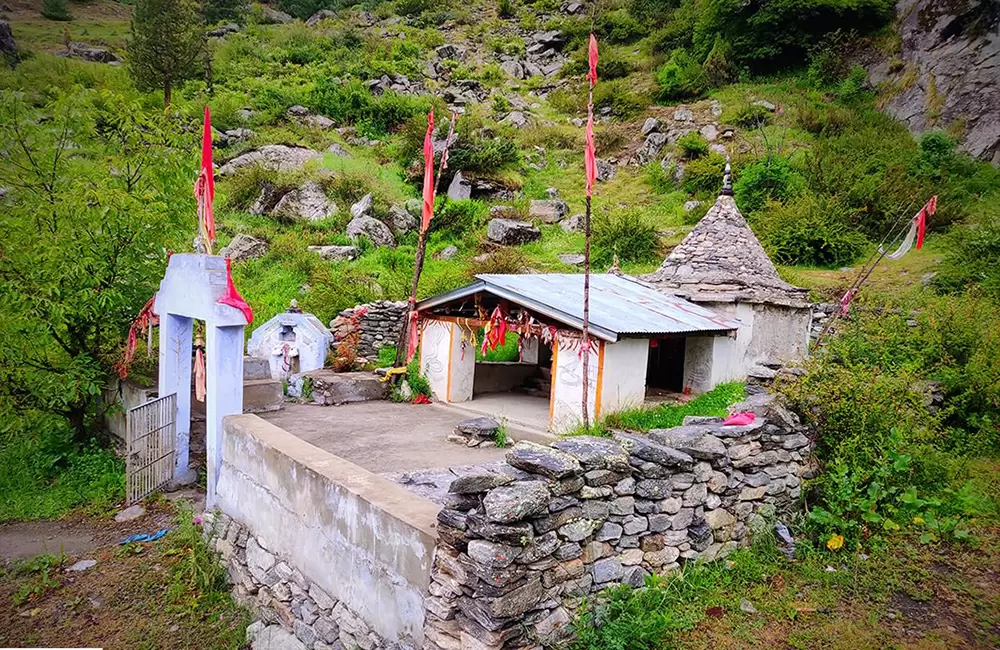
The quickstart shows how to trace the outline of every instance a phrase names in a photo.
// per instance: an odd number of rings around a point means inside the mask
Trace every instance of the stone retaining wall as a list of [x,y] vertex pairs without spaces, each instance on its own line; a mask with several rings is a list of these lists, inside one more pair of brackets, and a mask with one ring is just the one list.
[[[405,301],[394,302],[385,300],[356,306],[341,312],[329,325],[336,342],[341,342],[352,330],[359,329],[358,356],[374,360],[378,354],[378,350],[384,346],[395,346],[405,321],[407,306]],[[354,317],[359,311],[365,314],[358,319]]]
[[565,640],[570,622],[584,597],[618,583],[641,586],[646,575],[676,570],[682,563],[717,558],[748,542],[751,530],[766,528],[769,518],[792,505],[799,495],[810,446],[805,427],[771,395],[761,392],[733,409],[754,411],[758,416],[751,425],[723,427],[719,418],[689,418],[681,428],[649,431],[648,436],[620,433],[612,438],[570,437],[545,446],[528,442],[517,443],[499,472],[482,472],[463,476],[452,483],[450,502],[438,515],[438,537],[428,597],[424,648],[431,650],[502,649],[550,646]]
[[265,621],[282,625],[309,649],[344,648],[420,648],[423,644],[425,594],[428,590],[434,548],[436,543],[435,518],[438,506],[375,474],[305,442],[254,415],[226,417],[222,443],[222,461],[217,496],[219,510],[206,527],[230,577],[236,598],[254,608]]

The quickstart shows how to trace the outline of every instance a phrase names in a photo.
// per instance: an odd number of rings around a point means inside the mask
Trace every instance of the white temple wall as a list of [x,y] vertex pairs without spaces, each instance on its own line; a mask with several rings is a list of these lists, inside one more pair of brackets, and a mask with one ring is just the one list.
[[450,322],[430,320],[422,329],[420,341],[420,372],[428,378],[433,397],[444,402],[460,402],[472,400],[475,370],[475,350],[459,325]]
[[613,343],[604,343],[603,348],[603,358],[599,361],[598,380],[599,407],[597,411],[597,416],[608,413],[642,406],[645,400],[646,377],[649,349],[649,339],[626,339]]
[[[583,375],[583,358],[577,347],[561,342],[553,345],[553,360],[552,383],[550,398],[550,430],[556,432],[564,432],[582,423]],[[600,340],[589,352],[588,381],[588,414],[593,422],[597,400],[598,373],[603,348],[607,345]]]

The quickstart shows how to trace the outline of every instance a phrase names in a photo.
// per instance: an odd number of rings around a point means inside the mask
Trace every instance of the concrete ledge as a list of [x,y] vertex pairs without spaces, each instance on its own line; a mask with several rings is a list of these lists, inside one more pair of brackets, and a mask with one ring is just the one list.
[[225,418],[222,451],[223,464],[218,485],[218,505],[223,512],[248,527],[266,546],[267,551],[283,558],[365,620],[383,638],[414,647],[421,647],[424,621],[424,595],[429,584],[434,547],[437,541],[436,518],[439,506],[356,465],[305,442],[254,415],[242,414]]

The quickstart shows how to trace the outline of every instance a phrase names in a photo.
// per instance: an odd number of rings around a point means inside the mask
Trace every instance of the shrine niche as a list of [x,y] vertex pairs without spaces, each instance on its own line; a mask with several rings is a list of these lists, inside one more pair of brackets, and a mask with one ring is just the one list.
[[323,368],[334,335],[314,315],[302,312],[298,307],[297,302],[293,300],[287,311],[277,315],[259,327],[255,329],[247,345],[247,354],[252,357],[268,360],[272,379],[288,379],[289,376]]

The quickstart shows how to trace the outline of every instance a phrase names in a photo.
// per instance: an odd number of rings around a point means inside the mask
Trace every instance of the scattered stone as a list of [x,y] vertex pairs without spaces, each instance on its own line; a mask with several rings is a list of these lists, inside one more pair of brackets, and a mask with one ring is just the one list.
[[749,600],[745,598],[741,598],[739,607],[742,612],[749,614],[756,614],[759,612],[755,607]]
[[315,12],[306,22],[307,27],[313,27],[326,20],[333,20],[337,17],[335,11],[325,9]]
[[510,111],[507,116],[500,120],[501,123],[506,124],[518,129],[522,129],[530,125],[530,121],[526,114],[520,111]]
[[315,252],[324,260],[337,261],[351,261],[357,259],[361,253],[356,246],[323,245],[325,246],[309,246],[308,250]]
[[617,173],[617,166],[608,160],[598,158],[596,161],[596,180],[602,182],[608,182],[614,179]]
[[342,158],[350,158],[351,155],[343,146],[338,143],[332,143],[326,150],[326,152]]
[[491,439],[495,438],[500,426],[496,420],[483,416],[461,420],[454,428],[454,433],[469,437],[484,439]]
[[434,255],[434,259],[444,260],[448,260],[452,259],[458,255],[459,249],[454,245],[450,245],[446,247],[446,248]]
[[415,217],[403,206],[394,205],[390,208],[388,217],[385,221],[394,234],[398,236],[417,229],[419,222],[417,218]]
[[585,256],[582,254],[561,254],[557,256],[563,263],[576,266],[583,264],[585,260]]
[[357,239],[361,237],[365,237],[376,247],[395,247],[396,244],[395,239],[390,229],[382,222],[372,217],[363,216],[352,219],[348,224],[346,230],[346,235],[352,239]]
[[647,136],[652,133],[659,132],[661,124],[659,119],[655,117],[648,117],[645,121],[641,129],[641,133],[643,136]]
[[584,230],[585,224],[585,214],[577,214],[564,219],[559,223],[560,227],[566,232],[580,232]]
[[145,508],[140,504],[135,504],[118,512],[114,517],[115,521],[120,523],[134,520],[146,514]]
[[568,206],[563,200],[550,198],[542,200],[531,200],[529,210],[529,218],[536,219],[548,224],[557,223],[568,214]]
[[702,202],[697,200],[691,200],[684,203],[683,208],[686,213],[690,213],[698,208],[702,205]]
[[219,254],[224,257],[228,257],[234,261],[241,262],[253,259],[257,259],[265,256],[268,250],[268,246],[265,241],[243,233],[238,233],[225,248],[220,249]]
[[445,44],[435,48],[435,51],[440,59],[465,60],[465,49],[451,44]]
[[350,211],[351,217],[355,219],[361,217],[371,217],[373,212],[374,202],[373,195],[370,193],[364,196],[359,201],[352,205]]
[[644,165],[657,159],[668,141],[668,135],[662,133],[654,132],[648,135],[643,144],[636,152],[634,159],[635,163],[639,165]]
[[115,53],[108,49],[94,46],[86,43],[74,42],[70,42],[67,48],[59,51],[55,55],[61,57],[80,59],[86,61],[98,63],[103,63],[116,66],[121,64],[121,60]]
[[525,78],[525,70],[523,65],[519,62],[511,60],[500,63],[500,67],[506,74],[514,79],[521,80]]
[[319,221],[333,216],[337,211],[337,205],[328,198],[320,185],[313,181],[307,181],[301,187],[291,190],[282,197],[272,210],[271,214],[276,217],[294,221]]
[[92,559],[86,559],[78,561],[66,569],[66,571],[73,572],[83,572],[97,565],[97,561]]
[[765,109],[770,112],[775,112],[777,107],[772,103],[765,100],[759,100],[752,102],[752,105],[761,107]]
[[694,117],[693,112],[687,108],[681,107],[676,110],[673,114],[673,119],[676,121],[681,121],[688,122],[693,121]]
[[274,9],[266,5],[261,4],[260,7],[264,22],[268,24],[287,24],[293,22],[294,18],[290,15],[282,11]]
[[321,160],[322,156],[320,152],[307,148],[275,144],[263,146],[257,149],[242,153],[220,167],[218,174],[222,176],[230,175],[241,169],[256,165],[272,171],[285,172],[298,171],[307,163]]
[[489,221],[487,232],[487,238],[493,242],[506,245],[518,245],[537,240],[541,237],[541,231],[532,224],[528,222],[505,219],[495,218]]

